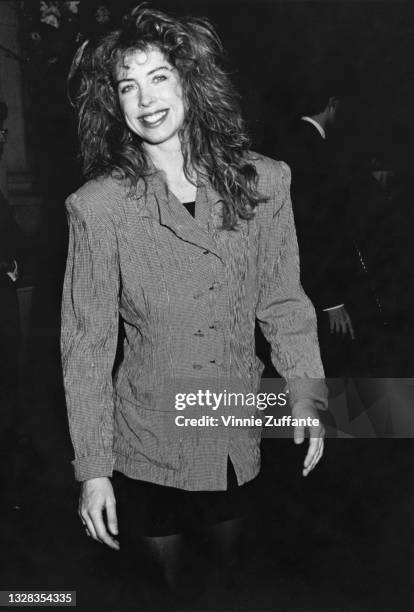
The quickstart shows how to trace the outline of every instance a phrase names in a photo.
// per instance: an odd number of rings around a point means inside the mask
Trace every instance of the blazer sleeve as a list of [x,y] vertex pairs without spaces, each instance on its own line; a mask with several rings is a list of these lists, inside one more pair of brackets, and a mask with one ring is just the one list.
[[273,196],[274,202],[272,218],[268,222],[267,231],[263,232],[264,238],[260,290],[256,313],[258,321],[264,335],[270,344],[272,363],[281,376],[286,380],[292,405],[300,401],[318,402],[318,408],[327,409],[327,393],[317,337],[316,315],[312,304],[300,285],[299,254],[290,195],[290,168],[282,161]]
[[118,331],[118,310],[119,276],[118,253],[115,233],[111,223],[100,214],[98,218],[86,201],[74,194],[66,202],[69,225],[69,245],[62,300],[62,315],[61,346],[63,374],[70,433],[75,453],[74,467],[76,479],[80,481],[92,478],[112,475],[113,415],[114,411],[112,377],[112,371],[116,350]]

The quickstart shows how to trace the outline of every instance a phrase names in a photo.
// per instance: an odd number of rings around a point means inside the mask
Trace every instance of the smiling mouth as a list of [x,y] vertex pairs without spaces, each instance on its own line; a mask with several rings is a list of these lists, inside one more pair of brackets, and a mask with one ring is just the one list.
[[162,123],[166,117],[169,111],[168,109],[164,110],[151,113],[147,114],[140,117],[139,120],[144,126],[149,127],[156,127]]

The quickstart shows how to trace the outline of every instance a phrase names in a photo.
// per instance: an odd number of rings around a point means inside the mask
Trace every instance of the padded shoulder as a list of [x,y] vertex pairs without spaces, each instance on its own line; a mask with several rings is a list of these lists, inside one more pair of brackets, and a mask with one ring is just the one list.
[[98,218],[104,215],[109,214],[119,207],[119,202],[127,197],[128,190],[124,181],[120,181],[110,177],[104,177],[88,181],[75,192],[68,197],[65,202],[68,211],[80,214],[81,216],[90,214]]
[[250,152],[250,161],[255,164],[259,178],[258,183],[258,191],[269,199],[268,201],[259,205],[258,214],[265,217],[274,216],[290,195],[291,172],[288,164],[283,161],[275,160],[257,153]]

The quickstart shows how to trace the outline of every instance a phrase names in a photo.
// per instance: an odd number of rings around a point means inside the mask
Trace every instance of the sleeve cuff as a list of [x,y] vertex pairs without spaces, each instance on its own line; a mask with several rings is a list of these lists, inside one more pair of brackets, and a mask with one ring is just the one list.
[[320,410],[328,410],[328,390],[324,379],[308,378],[299,378],[297,379],[291,379],[287,381],[288,384],[289,400],[291,407],[299,402],[307,402],[316,403],[316,407]]
[[327,308],[321,309],[325,312],[327,312],[329,311],[338,309],[344,307],[344,304],[341,304],[339,305]]
[[112,453],[108,455],[100,455],[88,456],[77,459],[71,462],[74,468],[75,478],[78,481],[83,481],[94,478],[105,477],[111,477],[113,470],[113,458]]

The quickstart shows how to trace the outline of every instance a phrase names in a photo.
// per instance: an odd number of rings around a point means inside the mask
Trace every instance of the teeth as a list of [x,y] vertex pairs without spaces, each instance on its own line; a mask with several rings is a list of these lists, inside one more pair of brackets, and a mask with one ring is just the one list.
[[158,121],[165,115],[167,111],[162,111],[149,115],[147,115],[143,117],[141,117],[141,121],[152,124],[157,122]]

